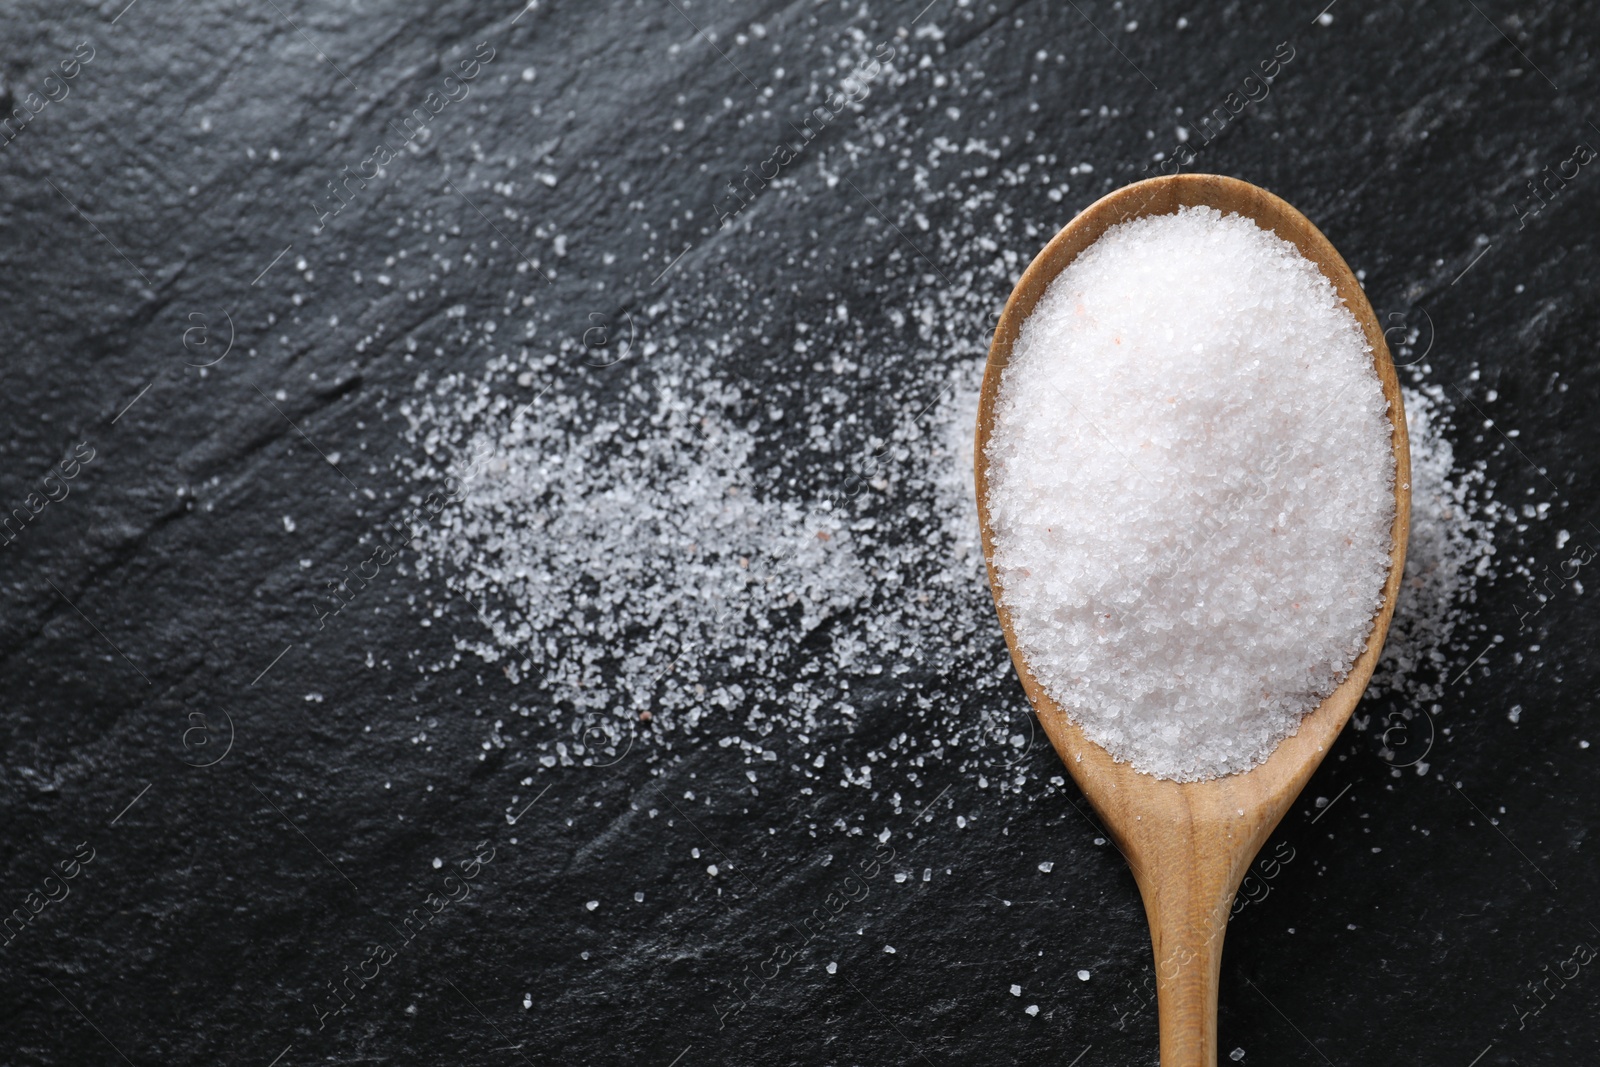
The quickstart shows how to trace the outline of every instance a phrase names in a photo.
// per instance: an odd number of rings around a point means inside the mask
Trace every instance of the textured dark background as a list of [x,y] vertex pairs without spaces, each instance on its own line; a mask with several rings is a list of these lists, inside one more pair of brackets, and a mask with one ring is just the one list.
[[[1142,176],[1182,108],[1211,108],[1282,41],[1296,51],[1270,96],[1206,149],[1196,166],[1272,188],[1317,222],[1364,277],[1375,306],[1435,331],[1429,374],[1458,405],[1458,461],[1485,460],[1503,498],[1555,500],[1561,526],[1583,532],[1595,509],[1598,176],[1591,165],[1525,226],[1516,217],[1532,174],[1599,140],[1595,5],[1337,2],[1318,25],[1319,4],[972,3],[890,4],[478,3],[115,0],[87,7],[12,1],[0,13],[0,69],[12,107],[87,40],[95,58],[0,154],[0,500],[9,513],[79,441],[96,457],[0,554],[0,910],[16,909],[82,841],[95,858],[0,954],[0,1064],[609,1063],[1155,1063],[1155,1015],[1135,998],[1153,962],[1134,884],[1071,788],[1047,788],[962,832],[924,807],[988,810],[972,774],[934,765],[899,817],[877,793],[786,782],[787,750],[757,795],[738,751],[703,742],[602,767],[544,768],[485,739],[511,692],[496,673],[362,670],[365,657],[447,661],[472,612],[447,603],[445,623],[423,629],[415,579],[395,575],[382,613],[318,633],[305,557],[330,570],[412,493],[389,460],[402,447],[383,413],[416,377],[395,340],[463,300],[495,304],[502,289],[532,290],[494,234],[550,265],[553,233],[571,244],[539,311],[578,335],[603,289],[608,314],[663,299],[715,307],[719,271],[765,278],[773,333],[842,295],[875,332],[899,285],[946,284],[960,262],[885,285],[851,258],[896,248],[914,203],[895,155],[842,151],[853,117],[792,175],[804,204],[719,236],[711,203],[806,110],[840,40],[913,41],[930,62],[876,99],[929,137],[1010,139],[1002,164],[1044,153],[1098,163],[1059,203],[1033,187],[1000,193],[1044,237],[1105,190]],[[1580,1064],[1600,1060],[1600,976],[1588,965],[1536,1014],[1527,985],[1600,936],[1587,834],[1596,817],[1593,614],[1575,589],[1518,631],[1515,555],[1555,563],[1546,523],[1508,541],[1473,614],[1485,655],[1448,689],[1427,775],[1392,769],[1370,735],[1348,735],[1266,850],[1295,856],[1231,925],[1221,993],[1221,1049],[1256,1063]],[[497,56],[427,148],[318,235],[309,201],[482,40]],[[719,1030],[728,990],[869,855],[873,838],[810,833],[840,820],[894,828],[897,858],[870,893]],[[382,271],[399,220],[420,210],[476,242],[493,282],[427,289],[417,301],[350,280]],[[322,1030],[312,1005],[448,873],[484,839],[494,851],[467,900],[451,907]],[[904,727],[869,715],[840,749],[857,762]],[[730,370],[757,380],[790,362],[780,345],[739,353]],[[558,367],[563,389],[604,393],[618,381],[571,358]],[[1513,448],[1466,405],[1496,389],[1495,422],[1521,430]],[[692,788],[719,799],[675,816],[667,799]],[[823,162],[847,169],[862,198],[826,185]],[[1048,748],[1026,754],[1035,782],[1058,772]],[[430,366],[465,371],[482,357],[452,348]],[[941,69],[967,72],[963,100],[941,95]],[[930,232],[964,223],[955,197]],[[706,248],[652,283],[687,243]],[[200,374],[233,332],[232,358]]]

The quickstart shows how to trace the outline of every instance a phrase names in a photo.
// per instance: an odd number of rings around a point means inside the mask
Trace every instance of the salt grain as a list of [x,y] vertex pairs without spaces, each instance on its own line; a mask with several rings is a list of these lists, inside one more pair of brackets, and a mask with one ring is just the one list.
[[1341,681],[1367,642],[1390,563],[1394,467],[1386,402],[1361,330],[1326,278],[1291,245],[1248,220],[1203,207],[1113,226],[1054,281],[1021,328],[1001,383],[987,455],[995,569],[1023,659],[1051,697],[1114,757],[1155,776],[1190,781],[1242,771],[1262,762]]

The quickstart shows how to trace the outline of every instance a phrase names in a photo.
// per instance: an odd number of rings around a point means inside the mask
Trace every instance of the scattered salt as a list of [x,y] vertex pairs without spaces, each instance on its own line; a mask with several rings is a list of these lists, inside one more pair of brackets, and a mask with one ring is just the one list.
[[1360,327],[1326,278],[1290,244],[1246,219],[1204,207],[1123,223],[1108,230],[1052,283],[1022,327],[1000,385],[987,457],[995,568],[1023,659],[1051,697],[1115,758],[1156,776],[1192,782],[1258,765],[1336,687],[1365,646],[1389,568],[1394,470],[1387,405]]
[[1411,522],[1406,564],[1396,612],[1370,688],[1377,693],[1392,692],[1406,697],[1409,703],[1422,703],[1442,698],[1444,678],[1460,668],[1449,669],[1446,653],[1474,598],[1475,579],[1488,573],[1494,552],[1493,528],[1505,509],[1478,497],[1484,477],[1480,468],[1456,475],[1453,446],[1444,434],[1443,390],[1433,387],[1402,389],[1410,442],[1411,476]]
[[[776,750],[808,799],[846,781],[845,768],[872,763],[872,780],[850,771],[848,787],[923,796],[934,763],[970,779],[989,774],[995,802],[1029,802],[1060,769],[1040,739],[1016,752],[1008,739],[1033,730],[997,632],[976,535],[971,432],[995,294],[1006,291],[1043,239],[1037,222],[1087,206],[1110,180],[1053,153],[1029,159],[1030,177],[1049,177],[1048,199],[1007,183],[1016,146],[980,136],[951,143],[938,124],[906,124],[899,108],[866,109],[844,155],[888,150],[906,158],[910,187],[893,221],[909,233],[918,216],[936,221],[910,249],[889,241],[822,242],[802,259],[801,290],[774,318],[769,249],[759,241],[723,242],[704,271],[688,256],[639,314],[640,348],[615,366],[596,369],[582,340],[587,308],[523,296],[492,337],[459,318],[460,337],[420,332],[415,381],[384,391],[385,420],[398,436],[397,471],[417,503],[440,487],[445,471],[490,454],[461,494],[396,563],[398,600],[433,636],[375,670],[462,680],[487,667],[511,682],[488,698],[517,718],[503,737],[512,755],[546,768],[640,760],[663,772],[702,744],[736,733],[739,751]],[[1476,428],[1451,425],[1452,405],[1424,363],[1409,369],[1414,512],[1405,584],[1384,656],[1356,722],[1381,735],[1386,705],[1417,707],[1482,652],[1489,635],[1473,604],[1477,589],[1514,567],[1515,520],[1493,494],[1483,458],[1455,466],[1451,441],[1468,448]],[[398,224],[392,242],[435,272],[456,261],[484,294],[499,287],[491,238],[433,233],[424,218]],[[944,44],[919,38],[896,44],[905,58],[882,78],[887,90],[955,99],[983,91],[982,72],[917,62]],[[812,330],[805,360],[750,361],[787,328],[790,309],[868,303],[887,327]],[[876,685],[875,721],[897,723],[898,749],[868,738],[841,689]],[[811,176],[764,190],[774,209],[815,212],[832,190]],[[682,249],[644,212],[624,235],[661,256],[647,278]],[[520,163],[489,151],[480,164],[513,180]],[[817,519],[849,526],[848,541],[816,539]],[[369,270],[383,285],[408,283],[377,259]],[[740,557],[764,566],[749,596]],[[842,285],[821,265],[836,261],[851,273]],[[843,41],[859,66],[871,48]],[[1427,484],[1445,507],[1423,508]]]

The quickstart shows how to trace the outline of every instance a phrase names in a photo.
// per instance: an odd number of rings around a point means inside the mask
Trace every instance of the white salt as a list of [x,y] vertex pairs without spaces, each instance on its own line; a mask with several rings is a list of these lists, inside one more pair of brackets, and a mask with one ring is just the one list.
[[[1045,237],[1035,224],[1043,206],[1085,207],[1114,179],[1050,157],[1027,174],[1050,179],[1048,200],[996,180],[1016,147],[979,136],[952,143],[934,123],[907,123],[899,108],[867,109],[841,152],[904,155],[911,170],[901,229],[932,219],[913,250],[885,228],[886,244],[844,231],[808,252],[799,303],[772,300],[770,250],[759,240],[723,243],[703,274],[686,257],[639,319],[640,345],[617,365],[597,369],[580,331],[592,324],[563,300],[481,308],[414,350],[415,383],[380,388],[374,455],[398,447],[393,474],[416,504],[488,448],[492,456],[439,521],[420,531],[396,566],[382,617],[403,620],[418,642],[367,661],[372,670],[470,686],[508,726],[483,738],[538,770],[616,763],[605,773],[671,773],[712,744],[789,771],[803,798],[859,790],[858,822],[871,795],[909,813],[945,784],[929,777],[936,766],[971,782],[988,775],[985,801],[1026,807],[1053,799],[1061,767],[1042,747],[998,632],[976,537],[972,434],[994,294],[1010,284]],[[1458,687],[1508,662],[1509,644],[1482,656],[1493,632],[1475,596],[1492,582],[1533,580],[1518,552],[1522,484],[1496,492],[1489,467],[1522,463],[1469,406],[1457,427],[1452,404],[1425,361],[1411,367],[1412,528],[1405,584],[1380,669],[1353,724],[1376,738],[1409,710],[1448,722],[1467,711],[1440,690],[1476,660]],[[444,234],[426,217],[398,224],[393,241],[441,276],[453,265],[484,295],[499,290],[492,231]],[[984,70],[945,65],[940,39],[908,39],[880,83],[945,105],[982,92]],[[809,333],[803,359],[772,347],[796,316],[847,302],[882,310],[881,328],[863,327],[864,315]],[[817,179],[767,188],[773,210],[813,212],[836,192]],[[656,249],[664,231],[646,211],[632,213],[626,239]],[[412,707],[418,740],[429,745],[437,722]],[[871,60],[870,44],[844,40],[853,67]],[[517,160],[490,153],[483,164],[514,178]],[[810,831],[820,839],[861,829],[842,820]],[[375,249],[363,268],[376,275],[395,248]],[[671,244],[646,279],[682,250]],[[922,253],[955,284],[938,280]],[[865,715],[853,695],[872,694]]]
[[[1457,474],[1453,445],[1443,432],[1443,390],[1436,385],[1423,389],[1403,388],[1411,460],[1411,518],[1405,570],[1394,619],[1369,691],[1392,693],[1403,710],[1444,698],[1445,684],[1482,648],[1481,642],[1467,653],[1453,647],[1456,630],[1472,609],[1477,579],[1489,574],[1494,555],[1493,526],[1516,519],[1488,495],[1483,470],[1472,467]],[[1380,731],[1393,723],[1379,714]]]
[[1394,468],[1387,405],[1359,324],[1325,277],[1291,245],[1242,217],[1193,208],[1113,226],[1056,279],[1023,325],[1002,379],[987,456],[995,564],[1021,653],[1035,677],[1090,738],[1146,774],[1189,782],[1257,766],[1338,685],[1366,644],[1390,564]]

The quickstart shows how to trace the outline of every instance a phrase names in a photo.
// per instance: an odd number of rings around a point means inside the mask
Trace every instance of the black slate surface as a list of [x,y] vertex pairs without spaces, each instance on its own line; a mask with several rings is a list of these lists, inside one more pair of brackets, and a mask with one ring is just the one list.
[[[1071,788],[1042,788],[968,831],[914,814],[932,801],[991,811],[972,774],[936,768],[899,817],[876,792],[776,785],[748,794],[739,753],[701,739],[661,758],[545,770],[520,745],[488,745],[488,721],[516,695],[494,671],[363,671],[369,649],[420,662],[445,661],[476,620],[460,602],[423,628],[417,579],[395,576],[386,613],[319,633],[310,610],[318,579],[413,493],[388,459],[403,448],[384,411],[415,388],[399,336],[436,330],[446,307],[528,289],[524,252],[550,267],[555,233],[571,244],[537,311],[576,337],[600,304],[608,317],[674,298],[715,318],[719,272],[764,279],[768,301],[743,308],[780,340],[732,358],[731,374],[807,387],[781,344],[790,323],[842,297],[887,341],[883,307],[972,263],[919,264],[901,244],[917,204],[895,154],[846,151],[855,114],[794,172],[791,207],[718,231],[725,178],[760,160],[830,77],[840,41],[900,41],[930,61],[870,105],[893,108],[926,139],[1010,138],[1002,163],[1045,154],[1097,164],[1059,203],[1033,187],[999,193],[1045,236],[1104,191],[1147,174],[1174,118],[1216,105],[1283,41],[1295,52],[1273,89],[1192,164],[1268,187],[1305,211],[1361,271],[1375,306],[1432,330],[1428,375],[1457,404],[1457,461],[1484,460],[1502,498],[1552,500],[1565,529],[1596,523],[1597,182],[1589,165],[1534,215],[1525,182],[1599,140],[1594,6],[1450,2],[1321,5],[935,4],[465,3],[117,0],[87,7],[9,3],[0,60],[8,110],[47,90],[57,96],[0,148],[3,507],[67,486],[0,549],[0,892],[23,916],[0,951],[0,1064],[603,1063],[1156,1063],[1148,939],[1133,882]],[[1462,655],[1424,775],[1395,771],[1371,735],[1347,735],[1263,854],[1293,857],[1232,923],[1223,970],[1220,1048],[1254,1063],[1582,1064],[1600,1057],[1600,981],[1577,945],[1600,945],[1588,832],[1596,816],[1593,612],[1576,588],[1522,621],[1530,596],[1510,557],[1557,565],[1549,524],[1531,522],[1472,611],[1485,656]],[[468,98],[441,111],[441,133],[315,232],[334,177],[484,41],[495,50]],[[351,280],[381,270],[404,220],[422,212],[490,258],[487,283],[446,282],[413,300]],[[868,894],[801,949],[795,927],[840,888],[847,866],[873,873]],[[567,348],[561,387],[603,396],[621,383]],[[839,819],[894,827],[895,858],[879,870],[873,836],[827,835]],[[792,944],[794,954],[736,1014],[728,991]],[[432,894],[465,893],[410,942],[397,927]],[[857,760],[903,728],[888,720],[839,743]],[[336,1017],[329,985],[359,971],[372,979]],[[666,799],[692,787],[720,799],[672,816]],[[537,773],[539,801],[517,821],[508,801]],[[1049,749],[1025,754],[1036,783],[1058,772]],[[861,403],[898,386],[893,374],[855,384]],[[452,347],[432,367],[469,370],[481,357]],[[1489,388],[1508,439],[1473,413]],[[509,199],[489,191],[514,158],[523,170]],[[941,95],[940,70],[966,72],[962,98]],[[852,267],[900,251],[900,276]],[[843,169],[872,209],[827,182]],[[996,311],[1008,286],[978,281]],[[963,224],[952,203],[930,232]],[[288,513],[315,535],[285,539]]]

